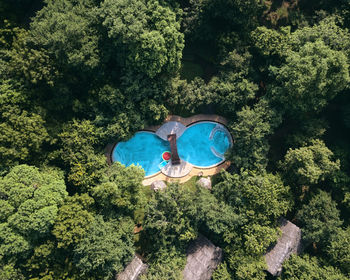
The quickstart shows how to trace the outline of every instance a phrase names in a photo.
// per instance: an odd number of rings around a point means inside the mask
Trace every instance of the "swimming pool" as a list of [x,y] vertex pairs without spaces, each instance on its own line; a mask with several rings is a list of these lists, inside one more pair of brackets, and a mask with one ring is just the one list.
[[112,153],[112,160],[120,162],[126,166],[129,166],[133,164],[141,166],[145,171],[145,176],[149,176],[154,174],[160,171],[159,164],[163,163],[162,155],[164,151],[169,151],[170,147],[169,142],[165,141],[160,138],[155,134],[150,132],[141,131],[136,133],[132,138],[125,142],[119,142],[114,149]]
[[218,164],[225,160],[224,154],[230,146],[231,141],[229,137],[230,137],[226,128],[219,124],[212,122],[201,122],[189,126],[178,140],[177,145],[180,158],[198,167],[210,167]]
[[[231,136],[225,127],[219,123],[206,121],[193,124],[187,127],[182,134],[177,140],[177,146],[179,157],[183,160],[197,167],[208,168],[222,163],[225,159],[224,154],[232,144]],[[120,162],[126,166],[130,166],[132,164],[141,166],[145,171],[145,176],[147,177],[159,172],[167,163],[162,157],[163,153],[170,150],[170,146],[169,142],[162,139],[152,132],[141,131],[136,133],[131,139],[125,142],[121,142],[116,145],[112,152],[112,160]]]

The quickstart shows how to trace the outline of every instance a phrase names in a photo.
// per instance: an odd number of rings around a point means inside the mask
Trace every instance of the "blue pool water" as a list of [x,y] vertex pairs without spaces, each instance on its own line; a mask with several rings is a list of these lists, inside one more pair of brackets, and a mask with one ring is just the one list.
[[[209,167],[221,163],[224,159],[224,154],[231,145],[231,138],[227,130],[223,126],[213,122],[200,122],[189,126],[177,140],[178,153],[181,159],[199,167]],[[162,153],[165,151],[170,151],[170,145],[168,141],[164,141],[155,134],[150,132],[137,132],[131,139],[126,142],[121,142],[117,144],[112,153],[112,160],[120,162],[126,166],[130,166],[132,164],[141,166],[145,171],[145,175],[149,176],[158,172],[167,163],[162,160]]]
[[170,147],[169,142],[163,140],[153,133],[149,132],[137,132],[133,137],[126,142],[121,142],[117,144],[112,153],[112,160],[120,162],[126,166],[130,166],[132,164],[141,166],[145,171],[145,176],[151,175],[160,171],[158,166],[162,161],[163,163],[162,154],[165,151],[169,151]]
[[217,125],[216,123],[208,122],[201,122],[188,127],[182,135],[177,141],[178,151],[180,158],[198,167],[208,167],[219,163],[224,160],[224,154],[230,146],[230,140],[225,128],[221,127],[216,129]]

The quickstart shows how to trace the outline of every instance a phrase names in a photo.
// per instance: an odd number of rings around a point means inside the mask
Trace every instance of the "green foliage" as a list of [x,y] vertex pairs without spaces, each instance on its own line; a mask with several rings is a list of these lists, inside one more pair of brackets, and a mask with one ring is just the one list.
[[326,280],[342,280],[349,279],[344,275],[343,275],[335,268],[328,266],[321,266],[318,260],[314,257],[310,257],[309,255],[305,255],[301,257],[294,255],[292,255],[289,259],[284,265],[284,269],[282,274],[281,279],[286,280],[311,280],[315,279]]
[[[0,25],[0,279],[65,280],[111,279],[127,265],[137,249],[149,265],[149,274],[142,276],[144,280],[181,279],[186,258],[185,251],[190,241],[203,234],[224,251],[223,262],[213,274],[213,279],[261,280],[268,278],[263,255],[281,234],[277,227],[278,218],[285,215],[303,229],[308,252],[317,256],[291,257],[285,264],[281,279],[311,279],[340,280],[349,278],[349,225],[346,219],[350,212],[348,126],[349,67],[350,63],[349,1],[175,0],[22,0],[0,1],[0,18],[6,19]],[[198,113],[226,115],[235,142],[230,152],[224,156],[233,163],[233,168],[215,177],[212,191],[197,187],[195,177],[185,185],[172,184],[164,191],[155,193],[141,184],[145,173],[135,166],[125,167],[118,163],[108,166],[103,151],[106,144],[127,140],[137,131],[151,125],[161,124],[169,114],[186,117]],[[287,184],[291,185],[296,196],[302,186],[304,196],[295,202]],[[180,64],[192,61],[198,66],[195,70]],[[142,225],[142,232],[133,235],[134,224]],[[180,69],[185,70],[188,81],[179,79]],[[324,137],[332,151],[319,139]],[[39,168],[19,164],[32,164]],[[332,191],[332,195],[320,190]]]
[[240,43],[239,42],[240,37],[246,38],[246,35],[257,26],[258,18],[263,11],[264,7],[261,1],[253,0],[244,1],[240,0],[227,1],[223,0],[214,1],[210,0],[198,0],[196,1],[190,1],[185,16],[185,32],[189,33],[191,40],[195,39],[213,44],[213,47],[220,48],[223,50],[232,50],[233,46]]
[[17,269],[12,265],[6,265],[0,268],[0,279],[3,280],[14,280],[12,279],[20,280],[24,280],[25,278],[18,269]]
[[229,127],[234,139],[234,144],[231,150],[229,157],[233,164],[239,168],[243,168],[251,170],[260,170],[265,168],[267,164],[267,155],[269,148],[267,137],[273,133],[273,129],[279,124],[281,120],[279,115],[273,110],[265,100],[262,100],[252,108],[247,106],[237,113],[237,120]]
[[310,242],[314,242],[324,244],[329,241],[330,236],[335,233],[337,229],[342,223],[340,219],[340,214],[337,208],[337,204],[327,192],[320,191],[317,195],[313,196],[309,203],[304,205],[298,212],[296,217],[300,221],[303,231],[303,237],[306,241]]
[[294,133],[289,134],[286,140],[286,144],[290,147],[295,147],[306,146],[312,140],[316,140],[322,138],[329,127],[328,123],[325,119],[317,117],[319,118],[306,118],[301,125],[298,121],[296,124],[296,128]]
[[225,114],[232,114],[234,113],[250,100],[254,98],[259,87],[249,78],[249,68],[245,66],[249,63],[250,58],[249,54],[240,55],[235,51],[228,54],[228,57],[223,61],[222,66],[223,70],[218,77],[213,77],[208,85],[208,90],[210,93],[210,103],[216,104]]
[[[235,210],[248,216],[250,220],[257,224],[254,229],[250,224],[247,232],[257,231],[262,237],[267,229],[258,225],[267,225],[274,224],[279,217],[286,214],[288,210],[291,210],[292,202],[289,187],[283,185],[281,178],[277,175],[269,174],[258,174],[254,172],[243,171],[241,174],[234,174],[232,175],[226,172],[222,172],[222,181],[214,186],[213,191],[216,197],[220,200],[232,206]],[[257,249],[256,244],[250,247]],[[256,238],[258,234],[253,234]],[[262,240],[259,245],[263,245]],[[248,237],[252,233],[248,233]]]
[[[87,104],[83,106],[82,110],[88,110],[93,123],[96,127],[101,128],[97,133],[100,141],[104,141],[106,143],[110,143],[116,141],[124,140],[130,137],[133,132],[141,128],[144,122],[141,119],[141,113],[137,108],[137,104],[133,102],[132,97],[125,94],[118,88],[108,84],[106,84],[100,88],[91,90],[89,93]],[[145,108],[146,113],[150,108]]]
[[[22,270],[25,271],[26,279],[42,279],[53,280],[58,279],[73,280],[77,280],[82,278],[79,275],[77,270],[72,263],[71,259],[71,252],[67,251],[57,250],[56,243],[51,240],[48,240],[35,247],[31,256],[27,259],[26,263],[22,265]],[[86,277],[87,280],[91,280],[94,278]]]
[[319,140],[313,140],[310,145],[295,149],[289,149],[287,152],[281,165],[284,172],[284,175],[291,184],[302,185],[307,185],[319,183],[332,176],[340,167],[340,160],[332,161],[333,154],[332,151],[327,148],[323,141]]
[[82,278],[91,276],[95,279],[111,279],[111,277],[122,270],[124,265],[130,260],[134,252],[133,243],[133,229],[134,225],[131,219],[126,218],[116,220],[104,221],[102,216],[97,216],[91,225],[85,237],[74,249],[74,258],[76,266],[79,270]]
[[267,56],[271,56],[276,55],[280,57],[283,57],[289,48],[288,43],[288,38],[287,34],[291,31],[287,29],[283,29],[279,32],[273,29],[269,29],[264,26],[258,26],[251,34],[251,38],[253,42],[254,46],[262,55]]
[[350,227],[348,227],[344,230],[339,227],[334,234],[330,237],[329,243],[326,249],[331,265],[332,264],[340,269],[345,273],[349,275],[350,271]]
[[0,136],[0,156],[1,168],[11,167],[17,163],[29,162],[29,161],[34,159],[34,156],[38,154],[41,150],[42,145],[49,140],[49,136],[45,126],[45,122],[42,116],[39,114],[31,112],[24,108],[29,106],[22,92],[16,90],[10,85],[5,82],[5,83],[0,84],[0,129],[2,132]]
[[144,225],[144,230],[142,234],[145,239],[147,244],[151,245],[150,251],[157,251],[158,248],[167,248],[172,245],[182,248],[189,241],[196,238],[200,226],[213,233],[221,236],[229,241],[233,238],[232,228],[242,224],[242,217],[234,213],[232,208],[219,201],[211,194],[207,190],[197,187],[193,190],[189,190],[183,187],[172,184],[163,192],[157,192],[149,202],[146,209]]
[[59,67],[64,69],[68,66],[81,70],[97,67],[99,63],[100,57],[99,58],[98,41],[99,37],[94,26],[97,20],[97,10],[94,6],[94,1],[90,0],[81,0],[77,1],[65,0],[51,1],[53,0],[46,0],[46,6],[38,12],[31,23],[30,40],[36,45],[47,50],[51,56],[55,58],[56,63],[59,63]]
[[87,189],[98,183],[101,178],[104,167],[106,167],[106,158],[102,155],[96,154],[94,146],[97,142],[100,134],[98,130],[89,120],[82,121],[72,120],[74,121],[64,126],[63,131],[59,136],[62,144],[61,154],[62,160],[70,167],[70,171],[68,178],[73,185]]
[[[146,208],[144,226],[144,231],[142,232],[149,241],[148,244],[152,245],[153,248],[160,248],[176,244],[183,239],[189,241],[197,237],[197,221],[191,219],[190,212],[193,205],[195,206],[192,200],[192,194],[177,185],[172,184],[163,192],[157,192],[149,202]],[[192,201],[192,206],[188,203]]]
[[3,45],[3,50],[0,49],[0,57],[5,65],[4,76],[10,79],[15,78],[17,82],[21,81],[25,84],[32,85],[36,85],[42,82],[46,85],[53,86],[54,82],[58,75],[58,71],[53,64],[52,60],[45,49],[41,48],[36,49],[32,47],[29,41],[29,35],[27,30],[16,27],[12,27],[9,23],[4,29],[0,30],[0,46]]
[[101,6],[100,12],[103,19],[103,25],[107,28],[109,38],[113,39],[114,47],[125,53],[125,63],[126,67],[136,72],[141,72],[152,78],[161,72],[168,73],[172,73],[180,70],[180,62],[182,55],[182,50],[184,46],[183,35],[179,32],[180,26],[176,19],[176,15],[167,7],[161,6],[158,1],[153,1],[135,0],[131,1],[119,0],[117,1],[105,0]]
[[186,113],[194,113],[203,105],[207,104],[211,98],[210,97],[210,93],[207,88],[204,81],[200,78],[196,77],[195,79],[188,83],[186,80],[181,80],[177,78],[172,80],[172,86],[170,94],[169,93],[170,97],[167,101],[171,108],[173,108],[177,111],[182,112],[183,115],[186,115]]
[[214,271],[212,276],[213,280],[230,280],[232,279],[230,274],[228,270],[226,262],[220,264],[219,265],[215,271]]
[[[246,253],[240,257],[241,258],[238,263],[234,264],[237,266],[236,274],[236,278],[239,280],[249,279],[250,280],[261,280],[266,279],[266,275],[264,271],[266,269],[266,265],[264,260],[262,257],[258,258],[254,258],[246,257]],[[231,263],[231,267],[233,267],[233,264]],[[232,262],[231,258],[230,262]]]
[[168,250],[157,252],[154,257],[153,255],[154,261],[153,263],[152,261],[146,275],[141,276],[141,280],[158,280],[162,279],[175,280],[183,280],[183,270],[185,266],[186,260],[185,254],[179,252],[173,247]]
[[131,216],[133,216],[136,222],[140,222],[143,217],[136,216],[134,215],[144,208],[146,201],[143,191],[142,193],[142,181],[144,177],[144,172],[141,168],[134,166],[125,167],[121,164],[117,162],[108,168],[106,174],[102,180],[102,183],[96,186],[92,191],[92,196],[95,198],[96,202],[105,213],[110,214],[114,212]]
[[340,26],[339,18],[335,16],[331,16],[322,20],[317,24],[311,27],[306,27],[298,29],[293,33],[291,35],[289,44],[292,46],[293,50],[298,50],[308,42],[316,42],[317,40],[321,40],[329,47],[333,50],[339,51],[343,51],[346,55],[349,60],[350,56],[350,34],[348,30]]
[[32,246],[31,242],[47,237],[55,221],[57,215],[58,209],[63,202],[67,195],[64,182],[61,175],[54,170],[40,171],[37,168],[25,165],[20,165],[13,168],[7,175],[0,179],[0,187],[1,199],[7,202],[11,206],[14,212],[6,217],[0,227],[1,234],[0,235],[1,242],[0,249],[0,259],[8,259],[26,256]]
[[347,62],[347,58],[342,51],[333,50],[322,41],[320,40],[313,42],[308,42],[301,47],[299,51],[289,51],[286,58],[286,63],[279,67],[270,67],[270,70],[276,82],[268,88],[268,93],[271,99],[279,106],[281,110],[295,117],[308,112],[318,112],[326,106],[328,102],[346,87],[350,80],[349,73],[349,65]]
[[52,232],[52,234],[56,237],[57,243],[57,248],[67,248],[70,246],[74,246],[80,242],[85,235],[94,219],[93,215],[87,210],[94,203],[93,199],[86,194],[80,196],[76,195],[72,197],[68,197],[66,203],[60,207]]

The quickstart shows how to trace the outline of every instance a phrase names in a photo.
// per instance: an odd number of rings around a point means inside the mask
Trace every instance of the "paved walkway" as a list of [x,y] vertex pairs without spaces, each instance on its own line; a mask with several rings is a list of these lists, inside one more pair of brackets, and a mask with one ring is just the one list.
[[161,170],[162,173],[167,176],[174,178],[180,178],[185,176],[190,173],[193,167],[193,165],[185,161],[181,160],[181,163],[178,165],[172,165],[171,161],[164,167]]
[[[201,121],[212,121],[227,125],[227,120],[223,117],[218,115],[212,114],[200,114],[185,118],[175,115],[170,115],[165,119],[165,123],[174,121],[175,122],[179,122],[183,124],[185,126],[187,126],[193,123]],[[152,126],[146,128],[146,130],[157,131],[163,124],[162,125]]]
[[186,129],[186,125],[185,127],[181,122],[174,121],[170,121],[165,123],[159,128],[155,132],[157,136],[166,141],[168,141],[167,136],[171,134],[176,134],[176,138],[178,139],[183,133]]
[[217,166],[210,168],[201,168],[193,167],[191,171],[186,175],[184,177],[178,178],[172,178],[168,176],[167,176],[160,172],[156,174],[155,175],[144,179],[142,183],[146,186],[151,185],[153,181],[161,180],[167,182],[174,182],[183,183],[189,180],[194,176],[212,176],[218,173],[223,169],[225,169],[225,170],[229,167],[231,163],[228,161],[226,161],[221,164]]

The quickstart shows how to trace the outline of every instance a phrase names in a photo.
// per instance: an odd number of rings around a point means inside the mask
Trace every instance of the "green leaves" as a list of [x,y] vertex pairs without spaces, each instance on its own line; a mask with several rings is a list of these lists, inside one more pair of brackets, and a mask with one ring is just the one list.
[[125,167],[117,162],[108,168],[106,174],[103,179],[101,184],[97,185],[92,191],[92,195],[95,199],[97,204],[106,215],[115,213],[134,217],[136,223],[141,217],[137,217],[136,212],[144,212],[143,211],[146,200],[142,191],[142,185],[141,183],[144,177],[144,172],[141,168],[134,166]]
[[183,35],[179,32],[180,26],[176,19],[176,14],[166,7],[163,7],[156,1],[135,0],[131,1],[120,0],[116,1],[106,0],[101,4],[101,12],[103,19],[103,25],[107,28],[109,37],[114,40],[114,44],[117,48],[121,48],[126,51],[126,57],[125,66],[135,72],[141,72],[152,78],[161,73],[173,73],[179,70],[182,56],[182,50],[184,46]]
[[338,270],[332,267],[322,266],[318,260],[314,257],[310,257],[309,255],[305,255],[301,257],[294,255],[292,255],[288,261],[283,265],[284,269],[282,274],[281,279],[286,280],[311,280],[315,279],[326,280],[346,280],[347,278],[346,276],[341,274]]
[[0,167],[10,167],[19,162],[22,163],[27,162],[41,151],[41,147],[44,143],[49,141],[49,136],[45,126],[45,122],[42,117],[42,116],[36,113],[29,112],[23,108],[27,106],[25,97],[23,97],[23,93],[15,90],[8,84],[0,84],[0,129],[2,132],[0,135]]
[[335,231],[335,233],[331,236],[330,241],[326,249],[327,255],[330,259],[330,263],[334,265],[335,267],[339,267],[343,272],[349,274],[350,272],[350,227],[348,227],[344,230],[340,228]]
[[50,55],[56,58],[61,67],[66,67],[67,64],[82,70],[82,66],[90,68],[96,67],[99,63],[98,36],[96,31],[93,26],[97,16],[96,7],[93,6],[93,1],[78,1],[62,0],[56,1],[46,0],[47,4],[43,9],[39,11],[31,24],[31,40],[37,45],[49,51]]
[[286,63],[279,67],[270,67],[270,70],[276,80],[275,85],[269,87],[268,94],[270,97],[283,111],[296,116],[301,113],[312,112],[318,112],[326,106],[329,100],[333,99],[336,95],[346,87],[350,80],[349,73],[349,65],[346,57],[343,52],[330,49],[323,41],[320,40],[310,43],[309,42],[302,46],[298,52],[291,51],[287,54]]
[[123,264],[126,264],[131,258],[134,252],[133,243],[133,229],[134,225],[131,219],[126,218],[117,220],[104,221],[102,216],[97,216],[92,224],[85,237],[76,247],[74,250],[76,267],[80,270],[82,277],[93,277],[96,279],[109,279],[123,269]]
[[74,185],[86,189],[90,188],[99,182],[102,176],[103,168],[107,167],[105,156],[96,154],[93,146],[98,142],[99,133],[98,129],[89,121],[78,121],[74,120],[65,126],[63,131],[59,136],[62,142],[61,157],[66,164],[70,166],[69,181]]
[[63,180],[54,170],[40,171],[36,168],[25,165],[20,165],[12,169],[10,173],[0,179],[0,191],[2,204],[7,204],[8,210],[2,218],[0,239],[2,239],[0,250],[0,254],[1,258],[5,258],[20,257],[21,254],[26,255],[32,246],[31,243],[37,241],[41,238],[47,237],[54,223],[57,214],[58,208],[63,202],[67,194]]
[[266,173],[260,174],[253,172],[244,171],[239,174],[232,175],[226,172],[222,173],[223,179],[222,181],[214,186],[214,194],[220,201],[224,201],[235,209],[239,213],[247,216],[250,222],[253,222],[262,225],[273,225],[280,216],[284,215],[291,209],[292,203],[289,187],[283,185],[283,183],[280,177],[276,175]]
[[308,204],[304,205],[301,209],[297,214],[297,219],[301,222],[303,233],[303,237],[306,241],[310,242],[314,242],[324,244],[328,242],[329,238],[343,222],[340,219],[340,215],[336,202],[332,200],[331,196],[327,192],[321,191],[312,198]]
[[64,248],[68,249],[71,245],[73,247],[81,241],[85,236],[90,226],[94,219],[94,217],[86,208],[90,206],[94,202],[93,199],[86,194],[80,196],[76,196],[69,198],[67,202],[59,209],[52,232],[52,234],[56,237],[57,241],[57,248]]
[[297,149],[289,149],[285,156],[284,161],[280,164],[285,173],[285,176],[290,183],[302,185],[316,184],[325,180],[339,170],[340,166],[340,160],[332,161],[333,155],[332,151],[327,148],[323,141],[319,140],[314,140],[307,146],[301,147]]
[[230,131],[235,141],[228,157],[236,167],[252,170],[263,170],[267,164],[267,154],[269,149],[269,145],[267,140],[267,136],[272,134],[274,128],[278,126],[281,121],[280,116],[271,108],[266,100],[262,100],[252,108],[247,106],[237,113],[237,119],[230,127]]

